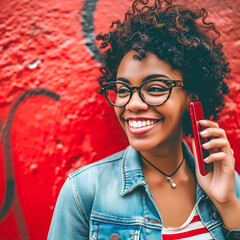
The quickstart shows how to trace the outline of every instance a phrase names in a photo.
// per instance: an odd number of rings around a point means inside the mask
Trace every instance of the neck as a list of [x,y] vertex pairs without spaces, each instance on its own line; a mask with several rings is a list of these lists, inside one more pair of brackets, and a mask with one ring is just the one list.
[[[172,144],[165,147],[161,147],[161,149],[155,149],[151,151],[140,151],[140,154],[145,158],[152,164],[157,168],[169,175],[173,173],[181,163],[183,158],[182,145],[182,139],[181,141],[177,141],[172,143]],[[142,167],[145,172],[156,171],[150,164],[145,161],[142,161]]]

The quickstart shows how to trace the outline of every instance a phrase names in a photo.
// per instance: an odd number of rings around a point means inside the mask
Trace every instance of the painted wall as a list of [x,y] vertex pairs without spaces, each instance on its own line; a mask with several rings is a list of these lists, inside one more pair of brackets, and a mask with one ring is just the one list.
[[[30,239],[37,240],[46,238],[54,206],[60,189],[68,174],[81,166],[95,161],[122,149],[127,145],[127,141],[115,118],[112,109],[107,103],[103,96],[97,95],[98,84],[96,79],[99,67],[99,50],[94,41],[94,34],[108,30],[111,21],[123,17],[124,11],[130,6],[132,1],[94,0],[31,0],[0,0],[0,124],[1,136],[0,159],[0,240],[7,240]],[[220,123],[226,130],[237,160],[236,167],[240,172],[240,152],[239,148],[240,138],[240,71],[238,64],[240,57],[240,28],[240,2],[233,0],[217,0],[213,1],[197,0],[194,4],[206,7],[211,13],[210,18],[218,21],[217,25],[221,31],[225,49],[233,70],[233,78],[230,82],[231,93],[227,98],[227,103]]]

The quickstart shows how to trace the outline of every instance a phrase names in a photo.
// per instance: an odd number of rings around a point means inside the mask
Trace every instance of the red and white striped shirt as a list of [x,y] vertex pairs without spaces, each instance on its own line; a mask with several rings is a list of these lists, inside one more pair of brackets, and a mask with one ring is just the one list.
[[209,232],[205,227],[201,221],[199,217],[199,216],[196,205],[195,205],[193,210],[186,222],[182,225],[178,227],[163,227],[162,233],[163,239],[164,240],[184,240],[212,240],[214,239]]

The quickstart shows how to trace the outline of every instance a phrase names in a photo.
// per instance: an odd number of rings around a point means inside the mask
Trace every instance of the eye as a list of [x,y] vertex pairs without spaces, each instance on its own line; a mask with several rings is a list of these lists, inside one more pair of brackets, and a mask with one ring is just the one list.
[[124,97],[129,96],[130,92],[128,88],[125,86],[121,86],[117,88],[117,93],[119,97]]
[[168,92],[170,90],[166,87],[162,87],[164,86],[154,84],[154,85],[149,86],[147,89],[147,93],[152,95],[156,95],[156,96],[164,94]]

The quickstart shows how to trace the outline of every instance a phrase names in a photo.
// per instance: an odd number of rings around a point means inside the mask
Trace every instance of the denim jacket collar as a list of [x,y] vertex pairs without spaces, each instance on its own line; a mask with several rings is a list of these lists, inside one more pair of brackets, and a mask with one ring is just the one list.
[[[123,155],[122,172],[122,187],[121,196],[124,196],[131,192],[135,189],[140,186],[146,186],[147,184],[142,171],[141,164],[141,160],[140,162],[138,151],[137,151],[130,146],[126,149],[124,156]],[[189,167],[194,174],[195,176],[195,163],[194,158],[187,145],[185,142],[182,143],[183,153],[186,161]],[[206,196],[206,194],[197,183],[197,190],[196,201],[197,201],[204,196]]]
[[144,186],[146,185],[146,181],[143,175],[141,164],[139,157],[138,152],[130,146],[126,149],[124,156],[123,155],[122,172],[122,187],[121,196],[125,196],[127,194],[131,192],[135,189],[140,186]]

